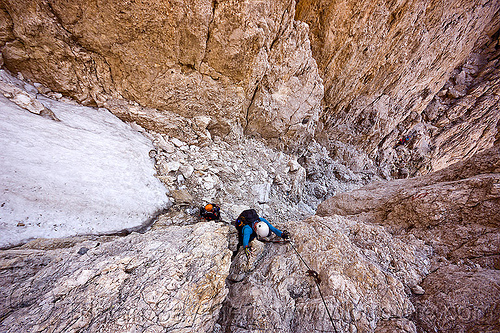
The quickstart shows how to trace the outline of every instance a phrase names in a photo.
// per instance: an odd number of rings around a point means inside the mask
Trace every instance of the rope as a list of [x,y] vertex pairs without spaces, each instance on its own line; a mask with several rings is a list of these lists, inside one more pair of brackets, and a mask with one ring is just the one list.
[[312,277],[313,278],[316,285],[321,298],[325,307],[326,311],[328,315],[335,333],[337,333],[336,326],[335,328],[334,322],[327,305],[323,295],[320,288],[321,278],[320,280],[319,275],[316,271],[312,270],[296,249],[291,239],[289,243],[297,255],[307,268],[308,270],[306,273],[307,275]]

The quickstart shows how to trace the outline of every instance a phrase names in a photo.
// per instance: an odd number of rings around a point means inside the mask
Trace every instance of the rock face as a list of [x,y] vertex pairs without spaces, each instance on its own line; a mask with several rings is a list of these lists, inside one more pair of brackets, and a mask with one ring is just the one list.
[[[114,1],[103,3],[83,1],[6,1],[0,6],[3,24],[0,43],[5,66],[14,72],[20,72],[27,78],[85,103],[108,107],[123,119],[136,121],[145,127],[158,130],[169,127],[167,119],[180,115],[184,117],[209,116],[212,128],[243,126],[247,133],[255,133],[277,142],[281,139],[293,146],[312,136],[319,111],[319,104],[323,96],[323,87],[309,46],[307,25],[294,21],[294,3],[289,1],[259,2],[205,1],[195,3],[166,3],[162,1],[131,2],[124,4]],[[120,107],[124,99],[135,101],[145,107],[124,114]]]
[[[244,134],[263,137],[274,146],[300,152],[314,137],[333,153],[345,147],[359,155],[368,154],[385,178],[403,178],[436,170],[491,146],[498,120],[498,37],[500,4],[496,1],[474,1],[454,0],[450,2],[417,1],[389,2],[385,0],[335,2],[320,0],[283,1],[208,1],[167,3],[156,0],[137,2],[50,1],[6,0],[0,4],[0,47],[4,66],[28,79],[84,103],[107,108],[124,120],[136,122],[146,128],[196,144],[206,141],[206,135],[197,136],[198,132],[230,138]],[[398,141],[409,137],[413,139],[404,147],[397,147]]]
[[428,276],[424,281],[422,285],[426,292],[425,294],[416,298],[416,324],[422,332],[438,331],[443,332],[497,332],[500,327],[498,320],[500,293],[500,275],[498,271],[479,267],[464,269],[455,265],[449,265],[439,269]]
[[[310,268],[318,273],[321,280],[320,287],[337,332],[372,332],[380,320],[399,318],[404,321],[414,310],[410,299],[409,286],[416,286],[428,271],[430,249],[412,236],[402,239],[394,238],[381,227],[362,223],[343,217],[322,217],[314,217],[301,221],[290,222],[287,226],[292,232],[296,248]],[[308,269],[288,244],[264,243],[255,240],[252,245],[255,252],[248,261],[241,251],[234,261],[228,279],[230,291],[218,322],[221,332],[304,332],[319,331],[334,332],[333,327],[313,279],[305,274]]]
[[[174,194],[176,206],[166,214],[161,216],[145,234],[133,233],[127,236],[90,236],[51,240],[39,239],[19,247],[0,252],[1,330],[6,332],[83,330],[91,332],[107,331],[246,332],[272,331],[287,332],[334,331],[326,309],[330,312],[336,332],[365,332],[498,331],[497,315],[500,297],[499,254],[499,146],[425,177],[369,185],[359,190],[333,197],[319,206],[318,215],[299,221],[278,220],[274,223],[278,228],[290,230],[300,259],[290,244],[252,241],[253,254],[247,259],[241,250],[231,261],[231,250],[236,250],[236,230],[223,224],[194,221],[186,208],[194,198],[178,188]],[[186,178],[215,178],[215,174],[195,174],[210,167],[196,166],[192,172],[182,161],[168,161],[168,177],[186,174]],[[185,162],[197,154],[178,140],[164,140],[160,145],[175,154],[185,153]],[[299,172],[302,167],[294,160],[284,160],[289,172]],[[321,296],[312,277],[306,275],[308,268],[319,273]],[[255,204],[265,196],[266,186],[255,188]],[[237,212],[240,205],[228,207]]]
[[53,240],[35,240],[17,249],[5,250],[0,253],[0,305],[1,320],[0,327],[1,332],[62,332],[84,330],[90,332],[160,332],[211,332],[221,304],[227,293],[225,282],[229,269],[231,253],[227,248],[228,228],[214,223],[201,223],[194,226],[160,228],[145,234],[134,234],[124,237],[84,237]]
[[[499,170],[500,172],[499,150],[498,146],[476,155],[472,158],[427,176],[385,183],[376,182],[357,190],[339,195],[320,204],[317,211],[320,216],[335,214],[350,216],[356,216],[362,220],[386,225],[395,233],[410,232],[433,246],[436,254],[454,260],[458,260],[466,255],[484,259],[493,256],[499,248],[495,248],[500,213]],[[478,246],[483,243],[485,247]],[[488,267],[495,266],[490,263]],[[490,243],[491,247],[485,246]]]
[[[201,147],[152,131],[145,133],[153,142],[156,149],[150,152],[155,161],[158,177],[166,187],[169,195],[179,210],[184,212],[180,220],[175,217],[175,224],[196,223],[197,217],[193,216],[199,207],[210,202],[218,204],[222,209],[222,220],[232,221],[245,209],[254,208],[263,216],[269,218],[271,222],[305,218],[313,214],[316,207],[321,201],[338,193],[357,188],[379,178],[370,170],[364,170],[365,163],[369,163],[369,159],[350,154],[347,150],[338,157],[331,158],[327,150],[318,144],[311,144],[302,157],[278,151],[255,139],[243,138],[232,144],[215,136],[212,140],[206,140]],[[352,155],[352,162],[348,167],[341,163]],[[356,169],[357,173],[351,171],[350,168]]]
[[[449,78],[452,71],[467,60],[474,47],[485,45],[499,28],[498,13],[500,6],[499,2],[471,1],[458,0],[449,2],[416,1],[390,2],[384,0],[368,2],[358,1],[336,2],[317,0],[298,1],[296,18],[310,25],[312,50],[324,81],[325,91],[325,110],[321,115],[323,128],[318,134],[322,141],[337,140],[354,145],[366,152],[376,154],[379,145],[390,138],[390,134],[409,116],[418,117]],[[399,132],[405,132],[405,128],[398,128]]]
[[[39,240],[0,252],[0,330],[8,332],[78,331],[95,332],[300,332],[323,331],[354,332],[497,332],[500,297],[500,168],[499,55],[500,1],[385,1],[265,0],[177,1],[1,0],[0,5],[0,64],[20,78],[0,85],[4,127],[19,129],[25,122],[9,123],[7,109],[15,108],[26,119],[48,120],[56,133],[67,120],[57,112],[58,100],[107,108],[153,142],[141,156],[149,162],[154,159],[157,175],[175,206],[157,219],[145,234]],[[246,258],[242,251],[230,257],[237,248],[235,228],[222,224],[200,222],[197,209],[208,201],[222,205],[223,220],[232,221],[243,209],[254,208],[279,228],[291,231],[293,244],[253,241],[253,254]],[[382,178],[405,178],[441,169],[426,176],[370,185],[348,193],[338,194]],[[0,161],[15,172],[23,164],[13,155]],[[308,269],[319,273],[318,287]],[[118,139],[125,137],[112,131],[102,131]],[[12,201],[0,201],[4,213]],[[6,138],[5,145],[26,140]],[[35,158],[45,149],[38,149],[28,156]],[[101,143],[104,133],[93,140]]]
[[500,325],[496,319],[500,297],[500,243],[500,147],[497,146],[428,176],[383,184],[375,183],[349,193],[339,195],[324,202],[318,208],[318,214],[324,216],[337,214],[384,226],[396,237],[412,235],[430,245],[433,251],[431,272],[422,283],[424,294],[413,299],[416,309],[416,324],[423,331],[442,331],[493,332],[499,329]]
[[[306,205],[308,197],[305,193],[305,170],[292,156],[271,149],[261,142],[251,139],[246,139],[232,145],[218,139],[208,142],[202,147],[188,144],[162,134],[151,132],[151,138],[157,148],[154,155],[159,178],[166,187],[176,206],[186,214],[182,223],[196,223],[198,219],[198,208],[212,201],[222,207],[222,220],[233,221],[245,209],[253,207],[263,216],[272,217],[272,220],[287,220],[294,216],[306,217],[312,214],[313,210]],[[291,162],[295,162],[297,169],[289,168]]]
[[[175,138],[136,127],[155,143],[148,156],[155,159],[159,179],[165,184],[175,206],[160,217],[146,233],[124,236],[89,236],[70,239],[36,240],[21,247],[0,251],[1,331],[85,330],[91,332],[108,331],[247,332],[270,331],[285,332],[334,331],[327,308],[336,331],[371,332],[496,331],[499,299],[499,203],[500,163],[498,146],[438,172],[417,178],[372,184],[358,190],[333,197],[319,206],[317,216],[294,222],[289,216],[305,216],[312,212],[305,201],[323,190],[331,194],[362,183],[361,175],[372,177],[365,169],[366,159],[347,148],[337,150],[337,156],[348,156],[356,173],[344,169],[320,145],[311,145],[301,159],[273,150],[257,140],[246,139],[233,146],[219,139],[207,140],[201,148]],[[222,224],[199,222],[196,207],[207,201],[220,202],[223,208],[223,219],[230,221],[242,210],[253,206],[279,228],[291,230],[296,249],[309,267],[304,264],[289,244],[252,242],[254,252],[248,260],[241,251],[231,260],[231,252],[236,250],[237,235],[234,228]],[[321,296],[312,277],[305,274],[309,268],[319,273]],[[196,123],[202,128],[207,122],[199,118]],[[32,112],[28,115],[52,122]],[[330,192],[329,186],[342,186]],[[331,176],[335,181],[322,182]]]
[[435,148],[430,159],[432,169],[436,170],[467,157],[492,145],[495,137],[499,132],[497,127],[500,123],[499,103],[500,61],[500,46],[497,32],[481,52],[472,54],[463,65],[454,71],[452,77],[435,97],[429,106],[423,111],[423,117],[430,126],[430,132],[427,136],[431,138],[430,145]]
[[453,71],[451,77],[426,108],[420,116],[414,113],[409,116],[388,136],[383,145],[379,148],[381,165],[392,166],[392,175],[396,178],[403,178],[420,174],[424,174],[432,170],[438,170],[462,159],[492,146],[500,123],[498,84],[500,70],[499,66],[500,49],[497,32],[492,38],[486,37],[485,46],[475,52],[460,66]]

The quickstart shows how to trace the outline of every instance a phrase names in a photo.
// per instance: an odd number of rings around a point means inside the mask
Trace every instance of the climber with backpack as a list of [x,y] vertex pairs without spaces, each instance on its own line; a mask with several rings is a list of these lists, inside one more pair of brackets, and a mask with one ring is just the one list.
[[247,256],[249,255],[251,249],[249,243],[256,238],[268,237],[271,231],[278,236],[286,240],[290,238],[288,231],[281,231],[273,226],[264,218],[260,217],[254,209],[249,209],[242,212],[235,221],[234,224],[238,232],[238,244],[237,249],[234,253],[236,254],[241,246],[243,245]]
[[257,212],[253,209],[249,209],[243,211],[233,223],[238,231],[239,241],[236,251],[233,252],[233,257],[237,254],[241,245],[243,245],[248,260],[251,250],[249,244],[252,240],[256,238],[263,241],[262,237],[268,237],[270,232],[272,232],[286,241],[296,253],[298,257],[304,264],[307,268],[306,274],[312,278],[318,288],[318,292],[322,300],[335,333],[337,332],[333,318],[330,312],[320,287],[321,281],[319,273],[311,268],[311,267],[303,258],[298,251],[292,240],[290,239],[290,235],[286,230],[282,231],[274,227],[264,218],[258,216]]
[[208,221],[216,221],[220,220],[220,208],[217,204],[211,203],[208,204],[202,207],[200,207],[200,217]]

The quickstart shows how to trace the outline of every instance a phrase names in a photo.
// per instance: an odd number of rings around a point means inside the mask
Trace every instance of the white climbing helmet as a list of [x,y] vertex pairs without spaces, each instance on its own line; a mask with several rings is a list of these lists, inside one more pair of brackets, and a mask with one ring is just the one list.
[[269,234],[269,227],[266,223],[261,221],[256,224],[256,232],[258,236],[263,237],[267,237]]

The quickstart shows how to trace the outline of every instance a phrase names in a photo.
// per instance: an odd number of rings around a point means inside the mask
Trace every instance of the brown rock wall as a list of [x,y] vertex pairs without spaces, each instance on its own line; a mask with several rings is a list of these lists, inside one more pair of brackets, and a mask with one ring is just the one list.
[[430,273],[421,283],[422,290],[412,290],[416,295],[413,300],[416,310],[414,321],[419,332],[442,331],[465,332],[495,332],[500,328],[497,317],[500,295],[498,270],[500,266],[500,146],[494,147],[456,164],[432,174],[411,179],[371,184],[363,188],[328,199],[319,206],[317,214],[321,216],[343,215],[384,226],[396,237],[416,237],[432,247],[432,255]]
[[[100,2],[84,0],[70,1],[15,1],[5,0],[0,15],[7,17],[1,28],[0,45],[5,65],[10,71],[22,73],[25,78],[42,84],[86,104],[110,107],[122,103],[116,100],[124,99],[134,101],[146,108],[155,109],[144,112],[139,116],[131,109],[126,120],[135,120],[147,127],[164,113],[173,113],[185,117],[210,116],[212,128],[220,123],[233,128],[248,126],[248,132],[283,141],[293,147],[313,134],[323,90],[315,62],[312,58],[306,26],[294,21],[294,3],[286,1],[271,2],[233,1],[180,1],[174,2],[154,1]],[[156,131],[164,126],[160,120],[160,126],[152,126]],[[265,110],[261,105],[273,107]],[[271,83],[264,86],[263,81]]]
[[450,78],[421,114],[412,113],[389,134],[379,146],[379,164],[388,167],[394,177],[399,178],[424,174],[430,171],[438,170],[492,146],[498,131],[500,123],[499,100],[499,75],[500,71],[499,58],[500,54],[499,35],[498,30],[492,37],[484,36],[486,41],[483,47],[473,52],[464,63],[455,69]]
[[[442,1],[363,2],[359,1],[334,2],[318,0],[286,1],[189,1],[165,2],[153,0],[134,2],[76,0],[22,1],[3,0],[1,7],[0,45],[5,68],[85,103],[113,108],[122,99],[135,101],[148,110],[139,115],[130,109],[125,120],[134,120],[147,127],[162,131],[164,115],[171,113],[184,117],[211,116],[210,128],[225,128],[214,133],[226,135],[230,130],[263,137],[280,146],[298,147],[314,135],[324,143],[338,140],[379,158],[379,164],[390,169],[410,153],[395,153],[393,144],[423,120],[428,122],[426,138],[416,156],[417,162],[402,174],[415,174],[416,170],[442,167],[491,145],[496,113],[471,110],[495,110],[496,62],[485,67],[494,72],[477,73],[468,85],[456,84],[446,92],[450,95],[460,94],[460,107],[444,102],[451,124],[442,125],[442,112],[423,111],[459,65],[463,66],[473,50],[488,42],[498,28],[498,2],[454,0],[450,3]],[[466,131],[471,139],[454,146],[444,142]],[[470,116],[477,119],[465,130],[454,120]],[[483,138],[478,146],[473,143],[478,136]]]
[[499,2],[473,1],[401,1],[391,2],[383,0],[374,2],[305,0],[298,1],[296,19],[304,21],[310,25],[312,50],[324,80],[325,90],[325,110],[322,116],[323,129],[317,134],[324,142],[335,139],[352,144],[367,152],[373,152],[385,137],[412,112],[420,115],[434,95],[439,91],[455,68],[466,60],[479,38],[495,32],[490,30],[497,25],[494,18],[500,7]]
[[424,111],[423,118],[432,126],[428,135],[431,139],[431,143],[435,149],[432,154],[431,163],[432,169],[437,170],[493,145],[497,131],[497,125],[500,120],[500,49],[498,32],[480,53],[474,53],[462,66],[455,70],[452,77]]

